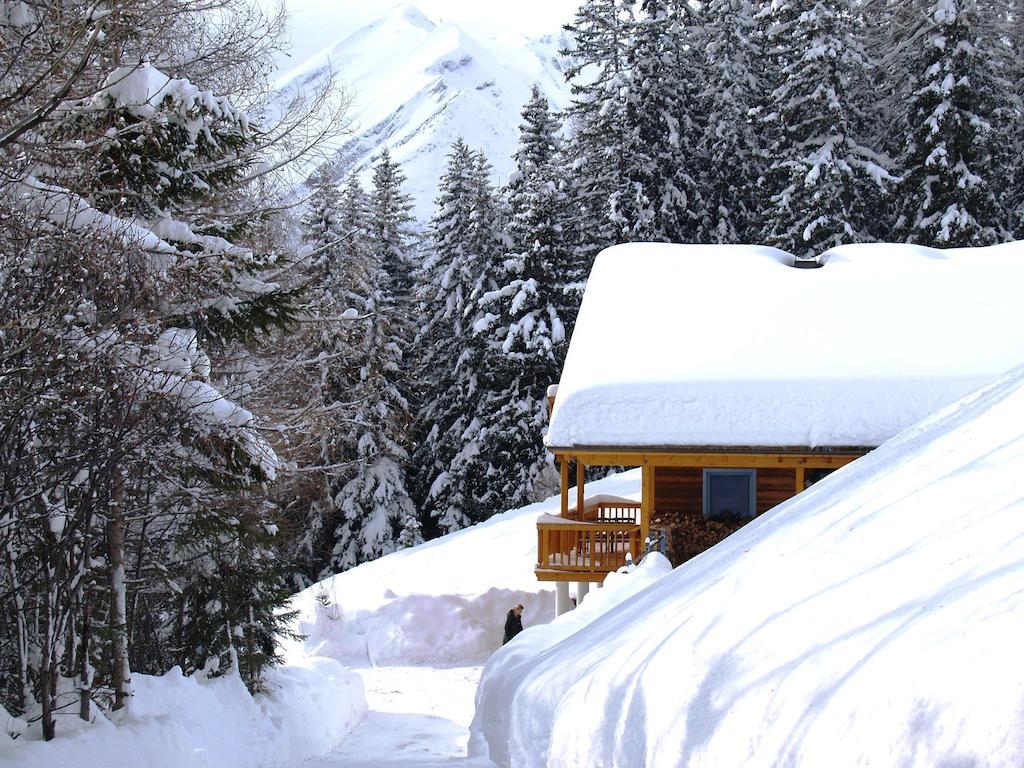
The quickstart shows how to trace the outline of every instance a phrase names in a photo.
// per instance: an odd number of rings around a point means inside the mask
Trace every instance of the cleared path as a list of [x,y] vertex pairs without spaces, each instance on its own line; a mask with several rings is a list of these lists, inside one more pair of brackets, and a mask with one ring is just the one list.
[[468,727],[474,711],[474,698],[482,667],[445,668],[423,667],[383,667],[355,669],[363,678],[370,712],[336,753],[304,763],[304,768],[397,768],[404,766],[423,768],[494,768],[489,760],[470,760],[466,758]]

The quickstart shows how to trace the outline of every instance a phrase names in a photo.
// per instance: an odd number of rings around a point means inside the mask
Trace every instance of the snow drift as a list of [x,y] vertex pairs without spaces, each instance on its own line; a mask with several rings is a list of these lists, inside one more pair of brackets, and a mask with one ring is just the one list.
[[1024,614],[1024,367],[903,433],[756,521],[557,644],[513,665],[494,662],[485,671],[478,694],[473,742],[487,741],[492,759],[505,766],[879,766],[1014,766],[1024,764],[1024,670],[1018,662]]
[[[533,572],[537,554],[536,518],[559,511],[559,496],[554,498],[495,516],[487,521],[408,550],[403,550],[362,565],[313,585],[293,598],[291,607],[299,611],[296,630],[308,639],[287,649],[289,655],[311,653],[355,664],[379,664],[482,663],[501,643],[505,614],[516,603],[524,604],[524,626],[548,622],[553,614],[553,589],[542,588]],[[588,484],[588,491],[638,499],[640,491],[640,471],[633,471]]]
[[238,676],[230,674],[207,681],[201,675],[183,676],[177,667],[162,676],[132,675],[135,694],[131,702],[131,714],[115,723],[98,716],[96,722],[87,725],[71,714],[58,717],[58,738],[50,742],[0,737],[0,764],[24,768],[53,768],[72,765],[78,768],[107,768],[118,765],[164,768],[282,768],[331,751],[348,735],[367,711],[361,679],[330,659],[304,659],[302,663],[269,671],[266,694],[251,696]]
[[[538,655],[579,631],[608,611],[629,599],[672,571],[669,561],[659,553],[652,553],[636,566],[630,566],[607,576],[601,587],[588,593],[575,609],[557,618],[551,624],[526,628],[514,641],[503,647],[488,660],[484,672],[488,685],[478,696],[478,705],[483,701],[504,701],[534,664]],[[507,763],[509,759],[501,735],[506,726],[502,711],[488,712],[491,717],[481,717],[484,710],[479,707],[471,729],[469,750],[471,755],[479,757],[487,754],[487,736],[498,736],[491,743],[497,750],[490,755],[492,759]]]

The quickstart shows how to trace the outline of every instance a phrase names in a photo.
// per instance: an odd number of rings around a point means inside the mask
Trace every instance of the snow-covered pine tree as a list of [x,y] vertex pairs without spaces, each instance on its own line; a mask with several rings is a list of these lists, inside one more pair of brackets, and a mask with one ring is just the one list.
[[475,204],[472,229],[471,233],[474,250],[484,256],[487,267],[480,282],[481,286],[485,286],[491,267],[496,260],[496,255],[504,252],[512,245],[507,232],[510,215],[507,204],[496,191],[491,182],[493,168],[482,150],[476,150],[472,154],[471,182],[475,196]]
[[896,234],[903,241],[933,246],[979,246],[1010,238],[1008,214],[999,195],[1012,175],[1013,160],[1007,144],[1013,99],[1008,63],[1009,51],[1000,32],[999,14],[1006,12],[998,4],[961,0],[915,1],[917,25],[906,30],[908,36],[898,42],[911,92],[903,107],[902,121],[906,131],[900,159],[902,179],[897,196]]
[[773,76],[780,78],[771,94],[775,110],[767,115],[769,138],[766,148],[767,179],[770,207],[762,213],[764,224],[760,241],[787,250],[799,257],[812,256],[843,242],[858,242],[870,239],[870,223],[880,215],[869,203],[890,176],[884,156],[856,134],[863,122],[854,95],[860,91],[856,84],[866,76],[869,65],[852,18],[850,1],[827,3],[816,0],[780,0],[771,6],[768,58]]
[[698,221],[703,217],[703,204],[695,174],[698,168],[696,142],[701,130],[697,98],[702,66],[697,52],[703,47],[694,30],[698,29],[695,9],[686,0],[644,0],[641,4],[641,15],[635,20],[626,54],[624,133],[622,161],[626,184],[611,196],[611,216],[622,240],[641,241],[690,242],[695,239]]
[[[153,239],[163,255],[145,280],[159,297],[156,306],[141,308],[129,315],[116,310],[103,334],[115,333],[137,347],[134,391],[165,399],[186,426],[175,438],[182,454],[181,474],[203,476],[209,492],[209,507],[195,508],[208,527],[191,527],[186,540],[193,551],[220,546],[224,527],[208,511],[217,507],[216,496],[273,479],[276,470],[274,453],[253,428],[253,415],[224,396],[234,386],[229,378],[212,379],[211,354],[275,328],[287,327],[297,314],[293,295],[272,279],[278,257],[259,253],[236,243],[245,236],[247,222],[227,219],[215,197],[233,190],[254,162],[256,142],[246,116],[223,97],[202,90],[186,79],[172,78],[145,62],[116,68],[95,96],[64,104],[57,113],[52,135],[69,139],[85,136],[91,140],[93,165],[88,176],[70,180],[71,193],[98,214],[116,217]],[[114,486],[108,523],[112,582],[111,619],[114,647],[113,680],[116,708],[127,697],[127,645],[123,563],[127,525],[122,497],[142,490]],[[225,626],[242,626],[255,603],[244,605],[223,600],[215,618]],[[208,576],[183,567],[178,573],[179,583]],[[223,644],[207,641],[205,653],[227,652]],[[243,517],[233,514],[229,526],[241,532]],[[183,667],[195,662],[191,647],[184,649]],[[151,482],[162,471],[153,464],[143,482]],[[168,498],[172,516],[182,510],[180,503]],[[183,504],[192,509],[197,495],[193,489]],[[285,601],[280,593],[268,616]],[[254,573],[253,592],[263,589]],[[199,530],[209,531],[205,540],[196,537]],[[124,406],[135,411],[137,403],[128,401]],[[136,459],[121,453],[130,466]],[[275,579],[269,568],[265,577]]]
[[[356,454],[356,437],[349,413],[353,388],[360,381],[359,354],[364,325],[357,319],[373,289],[374,259],[368,240],[368,197],[353,172],[340,188],[329,165],[314,173],[308,183],[311,193],[302,222],[302,234],[309,250],[308,331],[297,354],[305,361],[301,369],[306,385],[303,399],[309,411],[318,415],[311,427],[316,441],[295,488],[285,486],[283,492],[295,498],[289,511],[298,534],[292,542],[292,553],[300,565],[304,586],[327,569],[334,543],[333,534],[339,520],[333,501]],[[317,488],[303,487],[315,476]]]
[[374,185],[369,201],[367,290],[363,306],[354,306],[361,318],[352,334],[358,334],[352,361],[358,368],[358,380],[353,383],[348,397],[353,407],[346,413],[352,424],[353,466],[331,501],[341,518],[336,530],[330,568],[337,572],[396,550],[399,534],[409,517],[417,517],[407,486],[408,440],[411,417],[407,389],[405,356],[411,331],[409,284],[412,265],[410,234],[409,197],[401,190],[402,172],[385,151],[374,171]]
[[459,139],[452,146],[430,227],[430,252],[420,272],[418,294],[424,322],[417,342],[422,352],[418,368],[420,381],[426,384],[417,423],[417,494],[424,516],[429,516],[438,531],[446,533],[484,519],[487,512],[477,502],[486,490],[490,469],[481,453],[479,403],[483,393],[480,368],[484,352],[484,339],[472,331],[482,314],[478,301],[483,293],[494,288],[492,275],[507,246],[501,227],[499,210],[490,181],[490,166],[482,153],[472,151]]
[[[514,157],[516,166],[505,190],[504,204],[508,242],[506,249],[516,264],[523,254],[535,248],[544,250],[552,261],[552,274],[557,274],[552,305],[565,330],[565,340],[570,337],[582,295],[582,289],[589,271],[590,259],[582,255],[579,248],[578,223],[570,196],[569,174],[565,171],[559,122],[551,111],[547,98],[534,85],[531,97],[521,113],[519,141]],[[505,280],[512,272],[508,272],[510,262],[501,262]]]
[[273,508],[262,509],[258,500],[235,496],[219,499],[220,507],[206,503],[191,510],[183,506],[184,526],[175,539],[183,565],[174,569],[173,582],[181,591],[171,616],[165,619],[164,651],[187,672],[204,669],[212,676],[225,673],[241,675],[251,690],[262,690],[262,669],[280,661],[277,645],[280,639],[297,637],[289,625],[296,612],[284,609],[294,593],[291,577],[294,565],[279,554],[276,541],[278,534]]
[[471,151],[459,137],[452,145],[430,224],[426,257],[416,277],[421,326],[416,341],[418,350],[417,373],[421,385],[420,406],[415,423],[417,449],[414,457],[416,497],[424,514],[442,532],[447,533],[468,526],[469,496],[465,495],[466,483],[451,476],[449,465],[456,454],[463,449],[467,423],[474,418],[475,372],[472,368],[471,329],[475,307],[474,293],[481,274],[480,255],[474,251],[472,242],[476,202],[473,188]]
[[553,146],[554,141],[537,141],[539,127],[552,125],[548,119],[536,119],[541,113],[529,106],[524,112],[520,149],[517,153],[516,187],[508,198],[510,218],[508,229],[512,246],[494,274],[497,288],[482,295],[480,305],[485,313],[473,330],[487,340],[480,379],[483,391],[479,408],[481,447],[489,467],[487,486],[478,502],[485,515],[526,503],[551,491],[555,486],[543,443],[547,407],[546,388],[557,381],[568,340],[567,327],[574,319],[580,281],[573,271],[572,248],[566,223],[570,218],[569,202],[558,152],[548,152],[546,159],[527,150],[531,147]]
[[301,219],[302,238],[313,250],[313,260],[315,265],[325,267],[329,270],[336,267],[346,240],[346,233],[341,223],[341,195],[332,170],[328,164],[317,169],[311,176],[307,185],[310,192],[307,208]]
[[704,89],[700,101],[707,116],[697,150],[700,184],[704,205],[696,241],[708,243],[748,243],[757,224],[756,187],[763,165],[759,138],[754,116],[763,87],[763,59],[754,17],[759,5],[751,0],[710,0],[705,13],[707,36],[704,48]]
[[570,187],[576,237],[573,247],[581,259],[589,262],[603,248],[622,241],[621,230],[612,220],[612,199],[622,199],[628,192],[623,156],[626,141],[624,89],[627,83],[626,55],[633,18],[633,3],[626,0],[585,0],[578,10],[574,22],[565,28],[571,35],[571,46],[562,52],[568,62],[566,77],[574,97],[564,113],[570,137],[564,149],[567,168],[571,175]]
[[557,136],[561,126],[551,112],[549,101],[542,93],[538,84],[534,83],[531,87],[531,95],[521,112],[522,121],[519,127],[519,142],[514,157],[516,168],[507,185],[506,198],[515,199],[527,180],[537,169],[549,161],[561,147],[561,139]]
[[397,541],[397,548],[402,549],[413,547],[423,543],[424,539],[422,535],[422,526],[414,515],[411,515],[406,518]]
[[[374,168],[370,204],[372,213],[370,224],[369,236],[382,267],[387,284],[385,288],[390,301],[408,317],[412,299],[413,273],[415,269],[415,238],[411,197],[402,189],[406,179],[401,167],[392,159],[389,149],[385,146]],[[406,327],[398,340],[405,345],[412,337],[411,328]]]

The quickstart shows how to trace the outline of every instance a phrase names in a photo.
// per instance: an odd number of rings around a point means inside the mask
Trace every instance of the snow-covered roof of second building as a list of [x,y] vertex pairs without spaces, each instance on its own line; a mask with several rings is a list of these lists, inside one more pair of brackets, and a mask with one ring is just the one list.
[[904,245],[875,244],[839,247],[823,255],[821,269],[794,269],[790,254],[767,247],[637,244],[617,246],[600,253],[592,270],[559,386],[547,443],[553,448],[727,446],[774,447],[872,447],[1024,360],[1024,242],[983,248],[940,250]]

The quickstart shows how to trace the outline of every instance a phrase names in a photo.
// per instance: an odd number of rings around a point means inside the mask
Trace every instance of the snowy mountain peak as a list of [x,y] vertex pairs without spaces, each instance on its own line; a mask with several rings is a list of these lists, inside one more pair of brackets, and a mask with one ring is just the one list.
[[397,6],[379,19],[376,23],[383,24],[404,23],[430,31],[436,28],[437,24],[416,6],[406,3]]
[[337,179],[355,169],[369,185],[371,165],[386,144],[408,177],[407,191],[413,195],[417,217],[422,221],[429,219],[449,145],[460,136],[472,147],[482,149],[494,167],[496,181],[503,181],[511,171],[522,106],[528,100],[530,85],[537,81],[557,109],[565,104],[569,94],[558,64],[559,35],[519,40],[516,44],[472,36],[454,20],[434,20],[414,5],[404,3],[312,57],[278,80],[279,89],[315,91],[332,77],[341,82],[353,100],[348,116],[351,132],[337,140],[332,149]]

